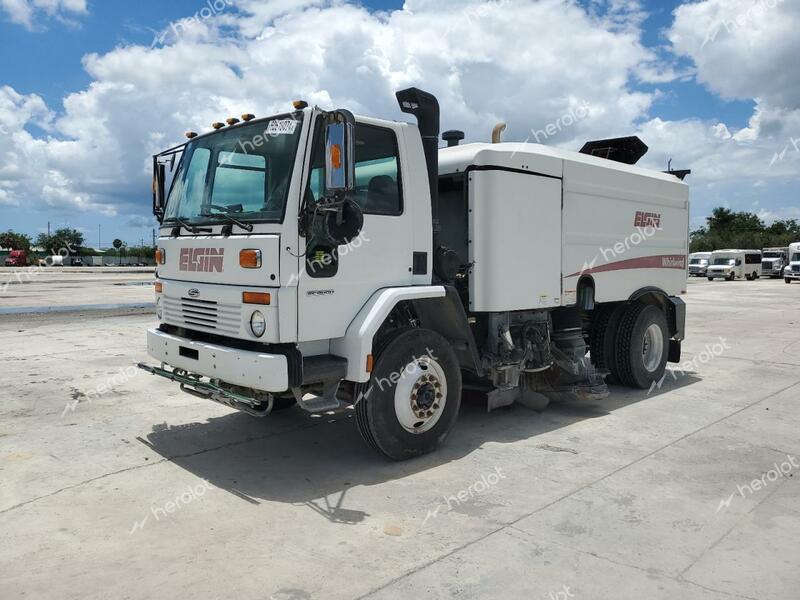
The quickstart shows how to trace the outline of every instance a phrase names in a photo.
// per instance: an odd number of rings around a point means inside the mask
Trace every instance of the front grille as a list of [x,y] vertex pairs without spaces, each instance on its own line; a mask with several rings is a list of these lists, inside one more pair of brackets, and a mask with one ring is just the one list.
[[773,264],[770,262],[763,262],[762,265],[762,270],[769,271],[771,271],[773,268]]
[[800,272],[800,265],[792,265],[792,272]]
[[164,321],[170,324],[196,330],[224,334],[235,335],[239,333],[241,325],[241,306],[224,304],[213,301],[199,300],[183,297],[179,299],[164,297]]

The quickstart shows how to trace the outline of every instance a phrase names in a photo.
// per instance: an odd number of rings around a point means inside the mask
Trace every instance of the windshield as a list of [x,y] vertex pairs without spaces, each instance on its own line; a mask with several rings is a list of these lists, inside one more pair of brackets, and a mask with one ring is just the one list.
[[765,257],[763,258],[783,258],[783,254],[782,253],[774,252],[765,252],[763,256]]
[[690,260],[690,264],[694,265],[699,264],[705,264],[707,263],[707,259],[701,258],[694,258]]
[[735,263],[735,259],[733,258],[715,258],[713,264],[716,265],[734,265]]
[[800,253],[793,253],[791,261],[794,262],[800,262]]
[[248,221],[282,222],[283,216],[301,131],[302,114],[277,118],[223,130],[219,133],[201,138],[188,144],[174,178],[167,202],[164,221],[180,219],[190,223],[225,222],[220,214],[227,213],[239,220]]

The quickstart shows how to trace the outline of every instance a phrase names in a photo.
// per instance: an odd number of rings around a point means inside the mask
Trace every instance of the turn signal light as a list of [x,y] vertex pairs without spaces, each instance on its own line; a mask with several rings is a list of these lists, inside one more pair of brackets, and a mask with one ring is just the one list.
[[331,147],[331,166],[337,170],[342,168],[342,147],[338,144],[333,144]]
[[270,305],[271,301],[271,293],[249,292],[243,292],[242,296],[242,300],[244,304],[249,304]]
[[242,268],[251,269],[256,269],[261,267],[262,263],[262,255],[260,250],[253,249],[240,250],[239,263]]
[[160,281],[156,281],[155,284],[155,293],[159,294],[163,292],[163,283]]
[[374,368],[374,358],[372,354],[369,354],[366,359],[366,370],[368,373],[372,373]]
[[158,264],[165,264],[166,255],[164,250],[162,249],[157,249],[155,252],[155,262]]

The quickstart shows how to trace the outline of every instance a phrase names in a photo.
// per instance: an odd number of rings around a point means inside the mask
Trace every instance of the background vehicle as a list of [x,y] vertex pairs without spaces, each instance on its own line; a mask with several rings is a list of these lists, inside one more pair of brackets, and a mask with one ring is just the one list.
[[731,281],[744,278],[748,280],[758,279],[761,275],[761,268],[762,258],[761,251],[755,250],[719,250],[713,252],[710,263],[707,269],[707,277],[710,282],[716,278],[723,278]]
[[[604,374],[629,387],[646,388],[663,377],[667,361],[679,362],[686,307],[678,296],[686,287],[689,210],[687,172],[658,173],[632,166],[648,149],[637,137],[588,143],[580,153],[530,144],[457,144],[464,134],[449,131],[443,136],[452,147],[439,150],[439,104],[433,96],[414,88],[397,93],[401,111],[415,115],[419,126],[319,110],[298,101],[292,114],[258,120],[247,114],[205,135],[187,134],[191,141],[154,157],[154,211],[161,221],[157,258],[156,304],[159,327],[148,332],[148,353],[162,365],[140,367],[180,384],[183,390],[260,417],[295,403],[312,414],[354,405],[358,429],[371,447],[397,461],[431,451],[444,441],[457,418],[464,384],[487,391],[490,410],[519,401],[541,410],[553,398],[601,399],[608,395]],[[182,155],[167,199],[168,172],[177,155]],[[254,142],[266,134],[270,143]]]
[[690,254],[689,259],[689,275],[691,275],[699,277],[706,276],[707,269],[712,253],[710,252],[698,252]]
[[4,262],[6,267],[17,267],[26,266],[28,260],[26,252],[22,250],[12,250],[6,258]]
[[789,284],[793,281],[800,280],[800,243],[794,243],[789,245],[789,263],[784,270],[784,278],[786,283]]
[[54,266],[64,266],[65,262],[64,256],[58,255],[52,255],[54,256],[49,256],[44,259],[45,263],[45,266],[53,267]]
[[772,278],[779,278],[783,276],[784,270],[788,263],[789,251],[789,247],[784,248],[765,248],[762,252],[762,275]]

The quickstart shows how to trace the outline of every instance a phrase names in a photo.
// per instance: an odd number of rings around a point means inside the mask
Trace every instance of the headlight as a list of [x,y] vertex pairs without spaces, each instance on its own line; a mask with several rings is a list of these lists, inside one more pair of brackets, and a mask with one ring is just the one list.
[[252,315],[250,321],[250,327],[253,335],[259,338],[263,336],[266,330],[266,321],[263,315],[260,311],[255,311]]
[[162,320],[163,318],[162,302],[162,298],[157,296],[156,301],[156,315],[159,320]]

